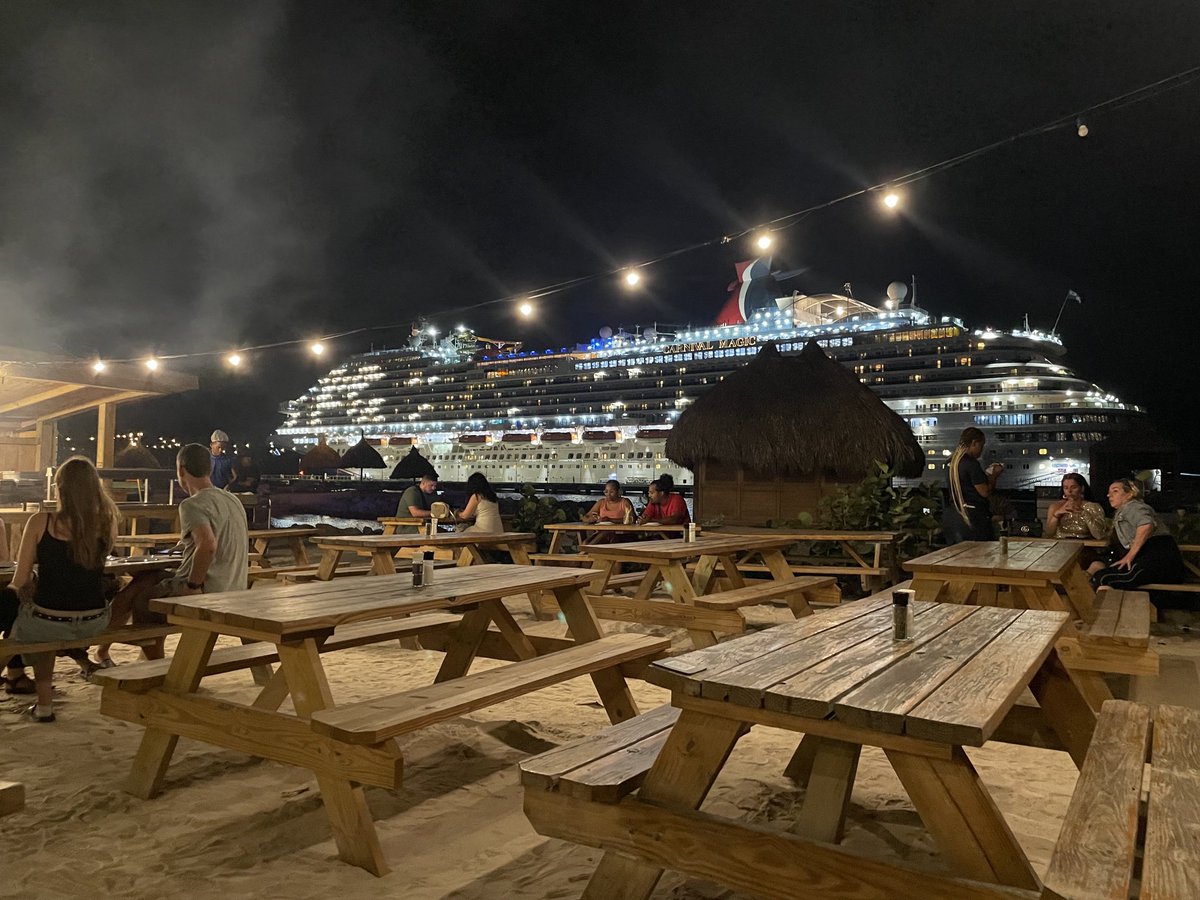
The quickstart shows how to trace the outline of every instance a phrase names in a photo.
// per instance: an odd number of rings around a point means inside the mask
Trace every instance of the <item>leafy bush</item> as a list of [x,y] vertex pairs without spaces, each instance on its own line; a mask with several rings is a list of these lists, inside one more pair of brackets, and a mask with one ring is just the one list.
[[[568,521],[567,512],[556,498],[548,496],[538,497],[532,485],[524,484],[521,488],[521,497],[518,501],[516,511],[513,517],[513,527],[519,532],[531,532],[535,534],[539,551],[548,550],[551,535],[543,529],[546,524],[561,523]],[[577,513],[574,520],[578,520]]]
[[[897,549],[902,559],[913,558],[929,551],[940,532],[942,503],[940,486],[924,483],[914,487],[897,487],[892,483],[897,471],[876,460],[874,470],[858,483],[822,498],[815,519],[815,527],[833,530],[862,531],[901,531]],[[794,520],[784,523],[783,527],[814,528],[814,517],[808,513],[802,513]]]

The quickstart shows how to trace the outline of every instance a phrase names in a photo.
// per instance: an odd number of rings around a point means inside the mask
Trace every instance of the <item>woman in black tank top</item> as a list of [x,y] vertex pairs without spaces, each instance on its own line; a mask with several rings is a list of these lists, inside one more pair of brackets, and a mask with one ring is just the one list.
[[[110,617],[104,598],[103,573],[105,559],[115,540],[119,512],[103,489],[94,466],[86,458],[73,457],[60,466],[55,475],[59,498],[59,512],[38,514],[28,521],[23,535],[11,587],[20,598],[20,606],[10,636],[20,641],[43,642],[76,640],[105,632]],[[28,710],[35,720],[45,722],[55,721],[51,702],[54,656],[50,653],[29,654],[26,661],[33,664],[38,704]]]

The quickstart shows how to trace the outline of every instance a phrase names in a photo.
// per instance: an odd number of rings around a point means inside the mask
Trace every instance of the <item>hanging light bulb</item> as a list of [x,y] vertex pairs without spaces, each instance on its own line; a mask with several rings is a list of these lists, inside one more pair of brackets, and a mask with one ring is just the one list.
[[234,352],[228,355],[226,359],[230,366],[236,368],[241,365],[242,359],[241,354]]
[[756,247],[761,250],[767,250],[773,245],[774,239],[771,233],[767,231],[759,233],[755,241]]
[[97,374],[103,373],[107,368],[107,366],[102,360],[98,359],[93,363],[92,368],[93,372]]
[[153,372],[158,370],[160,364],[158,360],[154,357],[150,357],[145,361],[145,365],[147,369]]
[[319,341],[310,344],[309,349],[312,354],[319,357],[325,352],[325,346]]
[[639,272],[635,269],[627,269],[623,277],[625,283],[629,288],[636,287],[641,282],[642,278]]
[[900,202],[900,196],[895,192],[889,192],[883,197],[882,201],[885,207],[889,209],[896,209]]
[[1086,138],[1089,133],[1089,128],[1082,118],[1077,118],[1075,123],[1076,125],[1076,131],[1079,138]]
[[520,315],[526,318],[530,318],[534,312],[534,308],[532,303],[526,300],[527,301],[521,301],[517,308]]

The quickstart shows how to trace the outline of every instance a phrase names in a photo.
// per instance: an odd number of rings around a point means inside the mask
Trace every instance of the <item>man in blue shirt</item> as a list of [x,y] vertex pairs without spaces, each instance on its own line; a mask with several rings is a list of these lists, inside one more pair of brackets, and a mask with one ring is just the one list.
[[223,490],[233,478],[233,460],[227,453],[229,442],[229,436],[223,431],[218,429],[213,431],[210,437],[211,475],[211,481],[213,486]]

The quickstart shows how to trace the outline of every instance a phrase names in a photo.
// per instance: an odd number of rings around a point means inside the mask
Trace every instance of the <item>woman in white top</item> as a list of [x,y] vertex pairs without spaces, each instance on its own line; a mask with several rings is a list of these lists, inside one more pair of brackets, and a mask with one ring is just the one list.
[[497,494],[482,473],[476,472],[469,477],[466,483],[466,488],[469,498],[465,509],[456,516],[459,521],[473,521],[472,525],[463,529],[464,533],[483,533],[498,534],[504,532],[499,510]]

